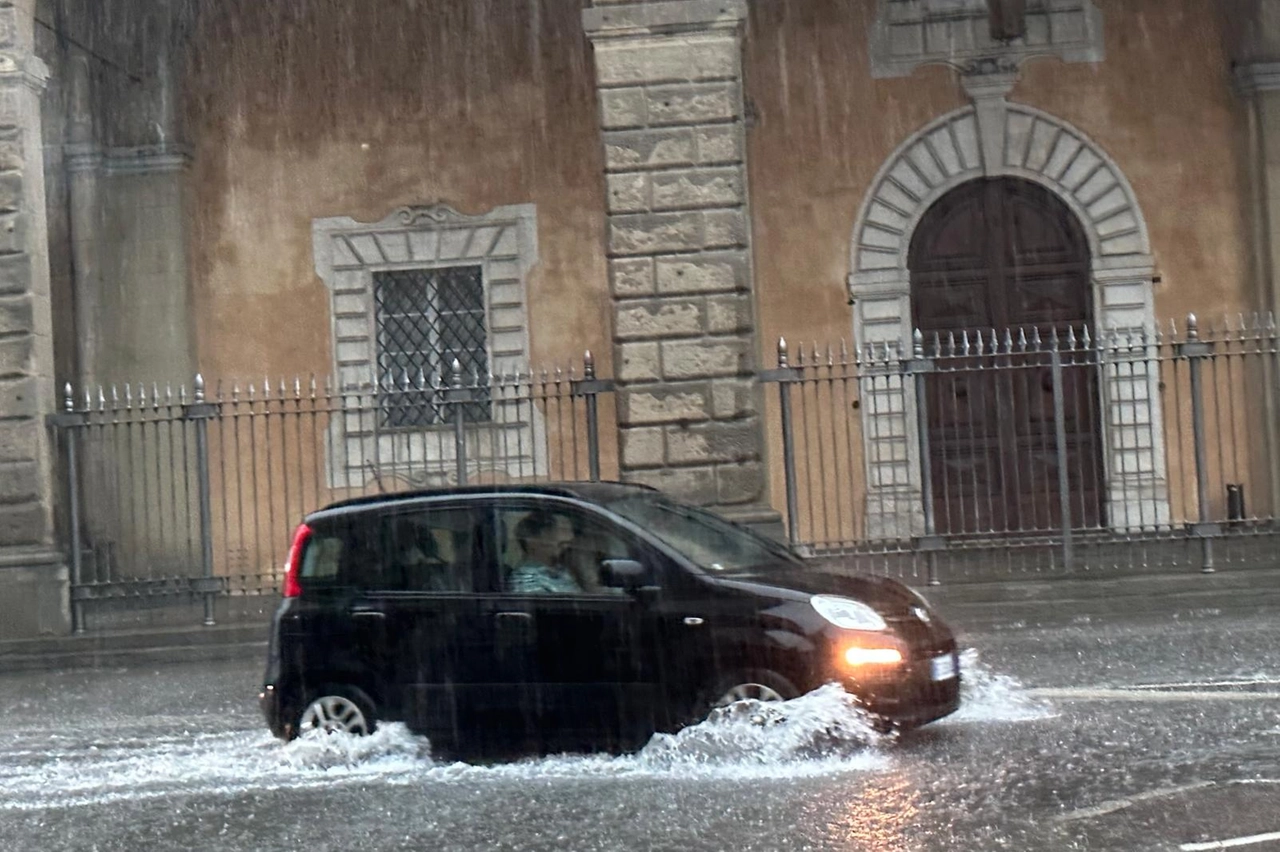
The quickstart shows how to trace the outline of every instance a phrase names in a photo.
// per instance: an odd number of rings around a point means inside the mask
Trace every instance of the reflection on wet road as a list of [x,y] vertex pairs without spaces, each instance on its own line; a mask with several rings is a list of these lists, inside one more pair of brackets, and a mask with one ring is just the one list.
[[259,662],[0,677],[0,835],[13,850],[256,849],[846,849],[850,850],[1065,849],[1109,850],[1211,848],[1202,844],[1247,839],[1246,849],[1271,849],[1266,834],[1280,829],[1280,664],[1274,651],[1277,629],[1259,619],[1102,630],[1068,629],[968,637],[964,706],[948,720],[899,737],[876,735],[841,691],[829,688],[789,703],[782,714],[768,708],[727,713],[628,756],[560,756],[485,767],[432,761],[429,743],[392,724],[365,740],[335,737],[281,744],[264,732],[252,701]]

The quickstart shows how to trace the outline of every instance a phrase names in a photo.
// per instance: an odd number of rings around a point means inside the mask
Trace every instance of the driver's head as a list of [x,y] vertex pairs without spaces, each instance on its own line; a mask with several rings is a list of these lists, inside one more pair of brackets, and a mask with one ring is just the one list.
[[556,533],[555,519],[547,513],[536,511],[525,516],[515,527],[515,536],[526,558],[543,562],[549,562],[558,554],[561,544]]

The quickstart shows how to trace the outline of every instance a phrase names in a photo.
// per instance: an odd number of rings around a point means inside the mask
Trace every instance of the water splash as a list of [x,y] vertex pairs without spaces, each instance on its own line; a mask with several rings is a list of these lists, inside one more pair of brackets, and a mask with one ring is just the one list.
[[980,661],[978,650],[970,648],[961,653],[960,666],[962,674],[961,706],[957,712],[941,721],[942,724],[966,724],[990,722],[1016,722],[1049,719],[1057,716],[1058,712],[1052,704],[1031,696],[1023,685],[1012,677],[997,673]]
[[[180,793],[234,794],[240,791],[319,787],[368,782],[399,786],[513,780],[670,778],[740,780],[812,777],[842,773],[884,771],[893,768],[895,735],[880,734],[854,697],[831,684],[792,701],[777,703],[744,702],[712,713],[708,719],[674,734],[658,734],[639,752],[629,755],[559,755],[495,765],[474,765],[433,760],[429,741],[389,722],[367,737],[315,734],[284,745],[260,729],[148,732],[144,726],[100,729],[92,732],[19,732],[8,742],[0,782],[6,793],[0,811],[57,808],[164,797]],[[940,724],[966,724],[1047,719],[1057,714],[1051,704],[1032,698],[1016,680],[990,670],[971,649],[962,655],[963,691],[961,709]]]

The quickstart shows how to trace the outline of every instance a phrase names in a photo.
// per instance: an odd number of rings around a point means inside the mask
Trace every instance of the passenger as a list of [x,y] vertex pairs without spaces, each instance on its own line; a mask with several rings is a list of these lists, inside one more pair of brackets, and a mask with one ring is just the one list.
[[410,591],[445,591],[452,590],[447,563],[440,557],[435,537],[430,530],[421,529],[406,518],[398,522],[393,530],[393,546],[396,554],[395,563],[403,578],[401,587]]
[[559,564],[559,558],[563,548],[556,519],[544,513],[535,512],[526,516],[515,527],[515,537],[522,550],[523,560],[510,574],[508,584],[509,591],[520,594],[565,594],[580,593],[582,588],[572,574]]

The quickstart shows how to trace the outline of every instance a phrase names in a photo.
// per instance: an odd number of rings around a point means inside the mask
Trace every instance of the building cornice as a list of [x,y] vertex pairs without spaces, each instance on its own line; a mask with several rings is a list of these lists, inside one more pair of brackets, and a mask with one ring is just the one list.
[[37,95],[43,93],[50,78],[49,68],[40,58],[31,53],[21,51],[17,52],[0,52],[0,85],[11,85],[15,82],[26,87]]
[[64,160],[68,171],[73,173],[94,172],[108,176],[158,174],[185,171],[191,164],[191,155],[185,146],[168,143],[148,146],[103,148],[97,145],[80,143],[66,145],[63,149]]
[[1280,62],[1256,62],[1236,66],[1234,70],[1234,79],[1237,90],[1246,95],[1263,92],[1280,90]]
[[745,24],[748,14],[746,0],[669,0],[664,2],[607,3],[583,10],[582,17],[584,31],[592,40],[678,33],[705,32],[717,30],[740,30]]

